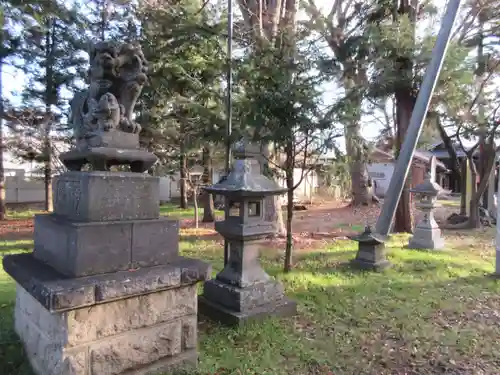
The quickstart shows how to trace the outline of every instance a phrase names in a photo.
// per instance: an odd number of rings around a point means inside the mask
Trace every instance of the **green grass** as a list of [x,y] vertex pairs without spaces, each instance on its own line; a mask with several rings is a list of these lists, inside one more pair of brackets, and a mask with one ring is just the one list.
[[[170,203],[166,203],[160,206],[160,214],[173,217],[177,219],[194,219],[194,207],[190,206],[189,208],[185,209],[179,208],[178,204]],[[45,211],[41,210],[29,209],[9,209],[6,216],[10,219],[30,219],[36,214],[44,213]],[[203,214],[203,209],[200,201],[200,207],[198,210],[200,217],[200,219]],[[223,211],[215,210],[215,215],[223,215]]]
[[28,209],[8,209],[7,212],[7,218],[12,219],[20,220],[21,219],[31,219],[36,214],[40,214],[45,212],[47,212],[42,210]]
[[[299,316],[280,320],[274,318],[239,329],[230,329],[207,323],[200,324],[200,361],[198,374],[270,374],[274,375],[327,374],[496,374],[500,373],[498,354],[500,347],[500,283],[488,276],[493,271],[494,251],[491,245],[493,232],[489,231],[461,234],[450,233],[448,250],[440,252],[413,251],[402,248],[409,238],[396,235],[388,245],[388,256],[394,267],[382,273],[357,272],[346,266],[346,261],[354,257],[356,247],[354,243],[342,240],[324,248],[296,254],[296,268],[289,274],[282,274],[282,252],[264,251],[261,263],[269,273],[284,283],[287,295],[298,302]],[[22,349],[12,329],[12,311],[15,299],[13,283],[4,273],[0,272],[0,374],[29,375]],[[204,259],[214,265],[214,273],[222,268],[222,247],[213,240],[181,241],[181,250],[184,255]],[[16,243],[8,243],[12,251],[24,251],[15,249]]]
[[[174,217],[178,219],[194,219],[194,207],[190,207],[186,209],[181,209],[177,204],[169,203],[165,203],[160,208],[160,213],[163,215]],[[200,220],[203,214],[203,208],[201,208],[201,201],[198,209]],[[215,210],[215,215],[222,215],[224,211]]]
[[460,200],[446,200],[442,199],[444,200],[438,200],[438,203],[442,205],[444,207],[459,208],[460,206]]

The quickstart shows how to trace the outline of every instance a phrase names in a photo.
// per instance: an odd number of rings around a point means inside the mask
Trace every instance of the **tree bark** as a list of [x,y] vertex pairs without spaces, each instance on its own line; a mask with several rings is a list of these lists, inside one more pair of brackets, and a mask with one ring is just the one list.
[[286,171],[285,169],[287,192],[287,206],[286,229],[286,246],[285,250],[284,271],[286,273],[291,271],[292,267],[292,258],[293,238],[292,227],[294,208],[293,202],[294,192],[294,154],[292,141],[287,143],[286,152]]
[[[415,102],[415,95],[413,87],[413,62],[410,56],[396,56],[396,74],[400,78],[395,87],[396,111],[396,154],[398,156],[407,131]],[[411,233],[413,230],[411,208],[410,183],[407,177],[396,211],[394,226],[394,232],[407,232]],[[414,0],[400,0],[394,3],[398,8],[393,10],[394,18],[394,22],[398,22],[402,16],[408,15],[414,26],[416,25],[416,13],[418,5],[418,1]],[[415,38],[415,26],[413,32],[413,38]]]
[[198,200],[198,189],[196,184],[194,184],[192,185],[193,195],[193,199],[194,213],[195,229],[198,229],[199,227],[199,219]]
[[45,204],[45,210],[49,212],[53,211],[52,186],[52,145],[50,133],[52,121],[51,105],[53,100],[54,84],[53,60],[54,60],[53,52],[55,47],[54,45],[53,30],[54,25],[53,20],[49,17],[47,21],[47,30],[45,38],[46,56],[46,86],[45,99],[46,119],[44,124],[43,135],[44,171]]
[[[210,150],[210,146],[205,146],[203,149],[203,165],[204,169],[203,174],[203,185],[207,186],[213,183],[212,179],[213,177],[212,158]],[[203,215],[202,222],[215,222],[214,213],[214,206],[213,195],[207,192],[203,192]]]
[[[396,154],[398,156],[409,124],[414,102],[413,97],[406,92],[397,92],[396,95],[397,107],[396,111],[397,115],[396,144]],[[410,174],[404,184],[402,193],[396,211],[393,231],[397,233],[412,233],[413,229],[411,210],[410,180],[411,178],[411,164],[410,167]]]
[[[2,77],[3,69],[3,57],[5,56],[0,56],[0,220],[5,220],[6,213],[5,200],[5,185],[4,162],[3,122],[4,114]],[[4,44],[3,43],[3,35],[0,31],[0,45]],[[4,25],[1,25],[3,30]]]
[[[276,236],[284,236],[286,233],[285,227],[283,219],[282,201],[281,196],[273,196],[271,197],[266,197],[264,201],[265,207],[266,220],[270,221],[275,223]],[[276,159],[271,150],[271,144],[269,143],[261,147],[263,156],[259,161],[261,165],[261,173],[270,178],[276,179],[276,176],[274,176],[273,172],[269,165],[269,161],[270,159],[276,162],[275,158]]]
[[186,180],[187,176],[187,158],[186,156],[184,142],[181,141],[179,161],[180,173],[180,208],[185,209],[188,207],[187,192],[187,184]]
[[365,159],[363,147],[363,142],[360,135],[360,129],[359,122],[357,121],[348,124],[345,129],[346,150],[349,160],[349,166],[351,177],[352,205],[356,206],[363,205],[369,205],[372,201],[372,189],[370,189],[370,182]]

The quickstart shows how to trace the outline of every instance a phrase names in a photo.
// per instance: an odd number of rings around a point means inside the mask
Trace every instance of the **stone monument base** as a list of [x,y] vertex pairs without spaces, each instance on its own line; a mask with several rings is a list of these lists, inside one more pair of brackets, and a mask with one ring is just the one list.
[[232,326],[242,325],[248,322],[263,319],[270,316],[292,316],[297,314],[297,303],[287,298],[284,294],[282,285],[276,282],[271,281],[242,288],[224,283],[218,280],[210,280],[205,283],[203,296],[200,296],[198,301],[200,314],[225,325]]
[[419,249],[440,250],[444,248],[445,244],[444,240],[441,235],[441,231],[439,227],[435,228],[425,228],[417,226],[414,234],[411,238],[408,245],[408,249]]
[[178,367],[197,366],[197,297],[196,282],[208,279],[211,267],[198,260],[182,258],[172,264],[141,269],[133,272],[125,271],[80,278],[66,278],[29,254],[8,255],[3,260],[4,268],[16,281],[17,294],[15,312],[15,329],[24,345],[26,354],[36,375],[144,375],[163,374]]

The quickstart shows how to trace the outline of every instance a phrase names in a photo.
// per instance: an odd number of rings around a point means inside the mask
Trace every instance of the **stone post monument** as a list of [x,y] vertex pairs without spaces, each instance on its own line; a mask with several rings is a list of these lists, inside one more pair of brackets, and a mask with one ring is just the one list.
[[225,238],[229,246],[229,261],[215,279],[204,282],[204,295],[199,298],[200,315],[201,314],[227,325],[238,325],[250,320],[266,317],[270,315],[294,315],[296,311],[296,303],[285,296],[283,286],[271,278],[261,267],[258,259],[259,249],[255,241],[275,232],[274,223],[266,218],[264,201],[266,197],[280,194],[287,191],[257,171],[258,163],[251,155],[251,146],[243,142],[238,142],[233,151],[235,159],[232,170],[225,181],[207,188],[208,192],[226,197],[229,204],[229,213],[224,221],[215,222],[215,229]]
[[[36,375],[47,375],[162,374],[176,367],[197,364],[197,282],[208,279],[211,267],[198,260],[184,258],[178,255],[178,221],[159,217],[159,178],[142,173],[156,162],[155,156],[139,148],[139,125],[131,119],[135,102],[146,79],[146,63],[139,47],[131,44],[116,45],[109,42],[95,44],[91,52],[90,85],[88,91],[76,95],[72,103],[71,123],[74,128],[76,147],[60,157],[69,170],[54,180],[54,213],[35,216],[34,253],[5,256],[3,260],[4,269],[16,282],[15,328],[24,345],[26,354]],[[131,172],[109,171],[112,165],[129,165]],[[91,171],[80,171],[89,164]]]

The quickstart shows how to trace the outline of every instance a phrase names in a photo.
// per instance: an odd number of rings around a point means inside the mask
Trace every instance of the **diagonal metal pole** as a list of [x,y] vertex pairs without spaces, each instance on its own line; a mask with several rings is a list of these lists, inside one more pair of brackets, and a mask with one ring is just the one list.
[[418,94],[417,99],[411,117],[409,126],[404,139],[386,195],[387,199],[385,200],[379,217],[376,224],[375,232],[382,235],[388,235],[395,215],[396,208],[401,196],[405,181],[410,170],[410,166],[428,109],[433,92],[439,76],[451,35],[451,32],[460,7],[461,0],[449,0],[436,41],[433,51],[431,61],[426,71],[424,79]]
[[[227,30],[228,34],[227,47],[227,73],[226,82],[227,86],[226,90],[227,94],[226,111],[227,115],[226,136],[225,174],[227,178],[230,170],[231,156],[231,145],[232,123],[232,53],[233,31],[233,17],[232,0],[228,0],[228,20]],[[229,245],[226,239],[224,242],[224,265],[228,264],[229,256]],[[224,206],[225,218],[227,220],[229,213],[229,201],[226,199]]]

